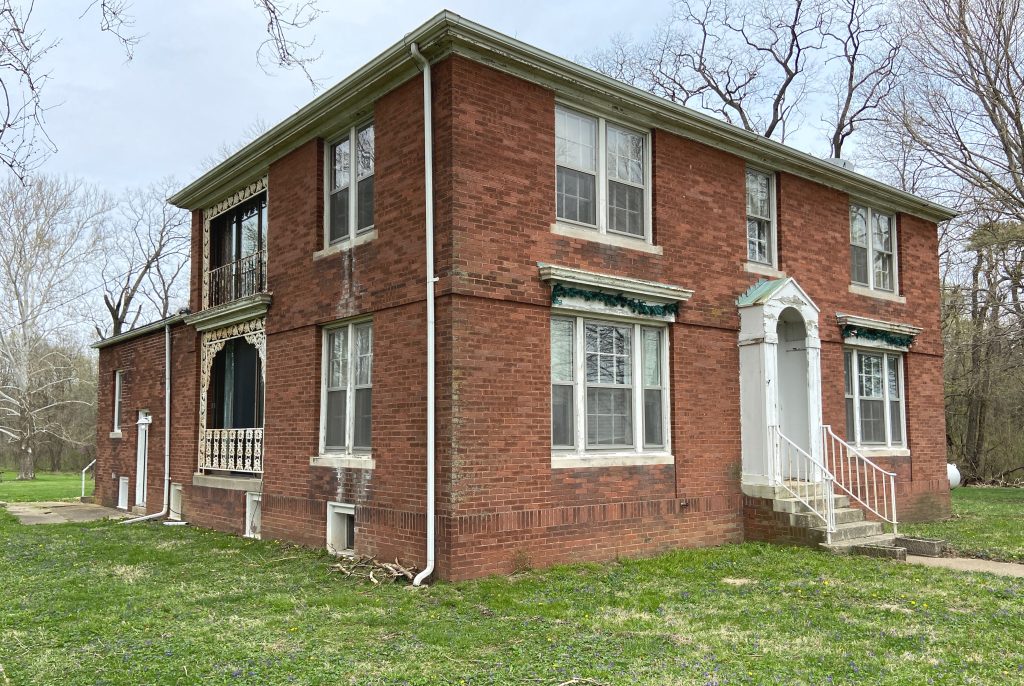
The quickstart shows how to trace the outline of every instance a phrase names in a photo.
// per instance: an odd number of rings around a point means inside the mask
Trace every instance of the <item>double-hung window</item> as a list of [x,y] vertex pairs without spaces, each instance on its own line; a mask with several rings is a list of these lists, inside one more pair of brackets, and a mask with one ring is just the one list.
[[123,370],[117,370],[114,374],[113,418],[112,425],[112,433],[118,433],[121,431],[122,401],[122,388]]
[[324,330],[323,371],[321,409],[322,453],[368,453],[371,447],[371,416],[373,340],[371,323],[364,321],[331,327]]
[[372,231],[374,227],[374,194],[375,144],[374,127],[372,123],[348,130],[345,136],[329,145],[328,164],[328,210],[327,215],[328,243],[332,244],[354,239],[358,236]]
[[894,215],[856,204],[851,204],[850,210],[851,278],[853,283],[880,291],[895,292],[896,288],[897,271],[895,246],[896,238],[896,227]]
[[558,105],[555,111],[556,157],[556,216],[559,220],[595,229],[601,233],[610,233],[650,241],[649,136],[645,133]]
[[747,234],[747,261],[775,266],[775,207],[773,187],[773,176],[766,172],[748,168],[746,172],[746,212]]
[[664,452],[668,450],[666,426],[668,399],[668,384],[666,372],[667,340],[665,327],[597,320],[587,317],[555,316],[551,321],[552,445],[555,450],[580,453],[592,451],[639,452]]
[[846,349],[844,353],[847,439],[855,445],[869,447],[901,447],[905,444],[904,431],[905,420],[903,382],[903,356],[895,353],[857,349]]

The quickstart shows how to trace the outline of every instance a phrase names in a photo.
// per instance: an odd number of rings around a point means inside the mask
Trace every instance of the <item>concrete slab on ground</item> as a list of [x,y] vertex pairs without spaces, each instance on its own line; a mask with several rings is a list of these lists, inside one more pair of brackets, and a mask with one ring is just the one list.
[[45,524],[89,522],[106,518],[121,519],[129,516],[125,512],[90,503],[72,502],[20,502],[7,504],[6,509],[23,524]]
[[971,558],[928,557],[912,555],[907,555],[906,562],[931,567],[938,567],[961,571],[982,572],[1015,577],[1024,577],[1024,564],[1000,562]]

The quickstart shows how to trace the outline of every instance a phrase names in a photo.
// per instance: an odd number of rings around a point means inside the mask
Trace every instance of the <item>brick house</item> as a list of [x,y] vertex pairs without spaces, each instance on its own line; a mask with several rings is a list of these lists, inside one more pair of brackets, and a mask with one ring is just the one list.
[[945,208],[622,84],[444,11],[170,199],[192,212],[191,311],[100,342],[97,499],[106,504],[186,520],[200,526],[413,562],[422,568],[435,554],[437,576],[459,579],[566,561],[594,560],[747,540],[839,539],[846,521],[937,518],[950,512],[945,452],[936,223],[953,215]]

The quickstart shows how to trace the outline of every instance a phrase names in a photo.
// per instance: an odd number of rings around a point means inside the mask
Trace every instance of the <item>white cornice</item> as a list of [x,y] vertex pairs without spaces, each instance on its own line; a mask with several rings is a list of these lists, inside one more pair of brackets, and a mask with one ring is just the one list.
[[760,166],[786,172],[841,190],[864,202],[875,204],[938,222],[954,217],[954,211],[766,138],[620,82],[445,11],[436,15],[355,73],[321,95],[169,199],[171,203],[187,209],[197,209],[216,202],[218,198],[266,173],[270,163],[312,138],[328,135],[332,128],[356,117],[379,97],[419,73],[409,54],[409,45],[414,41],[433,63],[455,53],[552,89],[559,96],[583,101],[602,108],[731,153]]
[[95,349],[100,349],[114,345],[155,332],[167,326],[172,326],[184,321],[186,315],[174,315],[174,316],[150,323],[108,338],[93,343],[89,346]]
[[200,332],[221,328],[260,317],[265,315],[272,300],[271,295],[264,293],[246,297],[190,315],[185,318],[186,323],[193,326]]
[[686,302],[693,295],[693,291],[682,287],[643,280],[597,273],[538,262],[540,277],[543,281],[559,283],[627,294],[660,303]]
[[886,321],[843,313],[836,313],[836,319],[841,327],[851,326],[861,328],[884,331],[906,336],[915,337],[922,332],[922,328],[903,323]]

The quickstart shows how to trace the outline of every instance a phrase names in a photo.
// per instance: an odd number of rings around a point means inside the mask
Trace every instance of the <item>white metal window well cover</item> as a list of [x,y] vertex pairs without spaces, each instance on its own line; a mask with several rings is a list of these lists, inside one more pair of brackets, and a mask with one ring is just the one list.
[[692,297],[693,291],[684,287],[628,277],[600,273],[537,262],[541,280],[552,285],[552,305],[563,309],[607,315],[672,322],[676,320],[679,303],[685,302]]

